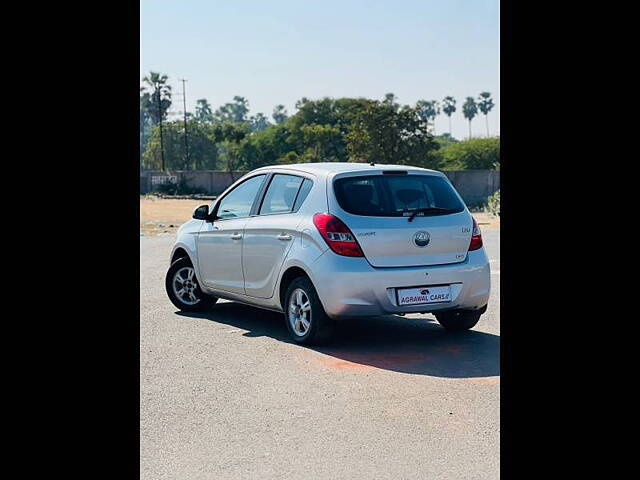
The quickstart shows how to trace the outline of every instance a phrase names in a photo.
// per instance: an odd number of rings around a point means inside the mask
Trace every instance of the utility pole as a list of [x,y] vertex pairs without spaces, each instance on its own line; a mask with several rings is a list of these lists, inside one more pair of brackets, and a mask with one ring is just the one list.
[[159,84],[157,82],[155,86],[156,90],[157,100],[158,105],[159,125],[160,133],[161,151],[162,171],[165,172],[165,164],[164,149],[163,140],[162,117],[161,100]]
[[185,152],[185,166],[189,166],[189,154],[188,143],[187,120],[186,100],[185,83],[188,79],[183,78],[179,80],[181,80],[183,88],[183,99],[184,121],[184,130]]

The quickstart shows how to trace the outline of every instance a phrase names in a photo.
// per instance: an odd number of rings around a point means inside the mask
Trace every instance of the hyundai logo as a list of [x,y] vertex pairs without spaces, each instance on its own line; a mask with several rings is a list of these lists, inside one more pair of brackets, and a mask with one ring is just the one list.
[[430,235],[428,232],[424,231],[419,231],[414,234],[414,242],[416,246],[421,247],[425,247],[429,244],[430,240]]

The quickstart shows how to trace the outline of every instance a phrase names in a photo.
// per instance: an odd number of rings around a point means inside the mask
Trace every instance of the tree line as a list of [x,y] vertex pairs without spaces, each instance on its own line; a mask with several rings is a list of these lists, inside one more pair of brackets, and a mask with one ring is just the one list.
[[[496,168],[499,164],[499,138],[489,138],[488,115],[494,105],[490,92],[482,92],[477,99],[468,96],[460,109],[469,123],[469,141],[459,142],[451,135],[451,117],[457,110],[455,98],[447,96],[441,102],[420,100],[413,106],[399,104],[395,95],[389,92],[382,101],[363,98],[325,98],[313,100],[304,97],[297,102],[295,114],[289,115],[284,105],[275,105],[270,119],[261,112],[250,116],[249,100],[239,95],[215,110],[206,99],[197,99],[194,113],[186,113],[183,120],[168,120],[173,94],[167,75],[152,72],[143,78],[140,90],[140,163],[142,168],[174,170],[206,169],[234,171],[250,170],[264,165],[330,161],[341,162],[369,162],[413,165],[438,169],[465,168]],[[471,121],[482,112],[487,122],[487,139],[471,138]],[[435,136],[434,119],[442,113],[449,117],[449,133]]]

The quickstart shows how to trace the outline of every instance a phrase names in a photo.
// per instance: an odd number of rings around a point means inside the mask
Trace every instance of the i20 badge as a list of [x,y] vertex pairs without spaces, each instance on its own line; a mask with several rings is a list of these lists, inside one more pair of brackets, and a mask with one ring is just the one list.
[[419,231],[414,234],[414,242],[416,246],[421,247],[425,247],[429,244],[430,240],[430,235],[428,232],[424,231]]

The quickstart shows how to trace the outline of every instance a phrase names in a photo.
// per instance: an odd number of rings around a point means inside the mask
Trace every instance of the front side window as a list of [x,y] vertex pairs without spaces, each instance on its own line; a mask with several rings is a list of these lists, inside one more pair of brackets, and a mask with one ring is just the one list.
[[301,177],[291,175],[279,174],[275,174],[272,179],[267,190],[259,213],[262,215],[267,214],[287,213],[292,211],[300,187],[304,179]]
[[252,205],[266,175],[258,175],[247,180],[238,186],[223,198],[220,203],[217,213],[217,217],[222,219],[233,218],[244,218],[250,215]]
[[422,209],[420,215],[440,215],[450,213],[457,213],[464,210],[464,205],[459,199],[446,179],[438,176],[428,175],[376,175],[374,176],[360,176],[343,178],[335,180],[334,185],[335,194],[339,204],[346,211],[357,215],[372,216],[410,216],[414,210]]

